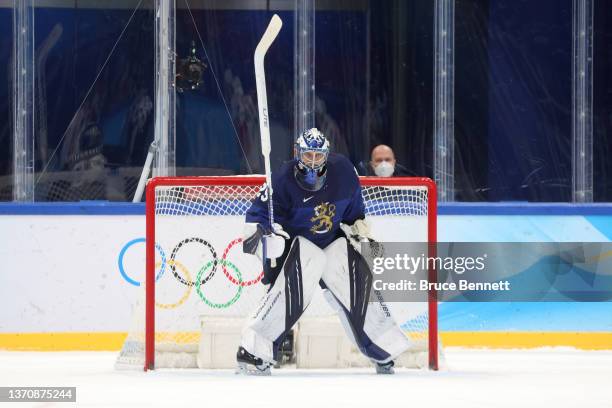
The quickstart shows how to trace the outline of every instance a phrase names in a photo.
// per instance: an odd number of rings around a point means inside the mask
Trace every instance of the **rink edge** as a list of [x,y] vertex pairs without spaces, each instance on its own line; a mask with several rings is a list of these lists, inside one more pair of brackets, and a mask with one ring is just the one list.
[[[441,341],[445,347],[503,348],[573,347],[578,349],[591,350],[607,350],[612,349],[612,332],[441,332]],[[128,333],[116,332],[107,332],[89,333],[71,332],[69,333],[0,333],[0,350],[17,351],[114,351],[120,349]]]

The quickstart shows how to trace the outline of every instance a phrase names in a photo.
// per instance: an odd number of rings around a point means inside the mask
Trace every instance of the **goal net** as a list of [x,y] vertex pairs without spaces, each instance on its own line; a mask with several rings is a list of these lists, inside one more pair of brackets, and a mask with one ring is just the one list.
[[[242,252],[242,237],[245,215],[264,182],[264,177],[161,177],[152,179],[147,185],[146,200],[146,280],[141,298],[136,306],[131,327],[117,362],[117,367],[143,367],[147,369],[163,367],[197,367],[197,354],[202,352],[202,334],[207,321],[222,322],[243,322],[256,307],[265,290],[260,281],[263,275],[261,263],[256,257]],[[373,236],[381,242],[436,242],[436,204],[434,183],[428,178],[389,178],[361,177],[361,182],[366,214]],[[437,329],[437,304],[434,293],[430,293],[428,302],[388,303],[389,309],[415,347],[409,352],[425,354],[425,359],[418,364],[437,369],[438,346]],[[335,314],[318,293],[305,313],[304,318],[325,319]],[[218,352],[235,353],[234,346],[223,348],[223,340],[218,340],[216,346],[207,342],[207,347],[217,347]],[[429,278],[434,277],[435,272],[430,271]]]

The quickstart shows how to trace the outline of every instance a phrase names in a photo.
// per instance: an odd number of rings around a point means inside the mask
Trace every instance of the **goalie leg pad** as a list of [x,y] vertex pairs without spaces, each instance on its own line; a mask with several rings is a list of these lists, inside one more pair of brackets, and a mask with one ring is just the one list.
[[269,362],[276,361],[275,353],[287,333],[297,321],[310,302],[318,286],[326,261],[323,251],[303,237],[296,237],[293,242],[283,265],[282,271],[268,292],[262,299],[254,314],[249,320],[242,334],[241,346],[255,356]]
[[383,299],[379,296],[372,300],[370,294],[372,287],[372,273],[364,258],[349,244],[345,238],[338,238],[324,250],[328,262],[322,276],[322,280],[326,289],[330,292],[324,295],[334,309],[339,310],[340,319],[347,334],[357,345],[363,354],[375,361],[384,363],[392,360],[410,347],[410,342],[396,323],[385,304]]

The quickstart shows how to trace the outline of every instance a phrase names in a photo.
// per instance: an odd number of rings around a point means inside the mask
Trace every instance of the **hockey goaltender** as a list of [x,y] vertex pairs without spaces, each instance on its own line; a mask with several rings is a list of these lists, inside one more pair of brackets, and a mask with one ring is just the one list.
[[[294,144],[294,159],[272,174],[272,197],[265,185],[246,214],[246,225],[242,250],[259,256],[265,262],[263,283],[270,286],[246,325],[237,354],[238,372],[245,374],[269,375],[271,366],[277,361],[278,346],[308,306],[316,290],[321,286],[327,301],[338,313],[348,336],[353,339],[363,354],[372,361],[378,374],[393,374],[394,359],[410,347],[411,343],[390,315],[374,302],[369,301],[372,276],[370,269],[360,253],[360,243],[373,241],[365,217],[365,209],[360,184],[354,167],[345,157],[330,153],[330,143],[317,128],[305,130]],[[273,223],[271,217],[270,206],[273,211]]]

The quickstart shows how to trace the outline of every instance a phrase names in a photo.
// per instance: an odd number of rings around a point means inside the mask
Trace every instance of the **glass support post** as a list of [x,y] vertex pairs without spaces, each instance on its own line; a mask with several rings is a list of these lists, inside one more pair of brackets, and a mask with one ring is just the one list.
[[573,31],[572,52],[572,165],[573,169],[572,186],[572,202],[593,202],[593,123],[592,113],[593,102],[593,0],[573,0],[573,22],[572,27]]
[[34,202],[34,122],[35,118],[34,109],[34,99],[35,95],[34,88],[34,54],[35,50],[34,43],[34,0],[13,0],[13,25],[14,35],[13,58],[13,174],[14,183],[13,200],[23,202]]
[[434,167],[433,171],[438,190],[438,200],[442,202],[454,201],[454,14],[455,0],[435,0],[434,11],[434,105]]
[[157,145],[153,167],[153,176],[174,176],[176,171],[176,155],[175,144],[176,140],[175,127],[175,60],[176,4],[175,0],[155,0],[155,117],[154,138]]
[[294,38],[296,51],[294,54],[294,85],[295,101],[294,140],[304,130],[315,126],[315,10],[314,0],[295,0],[295,11]]

